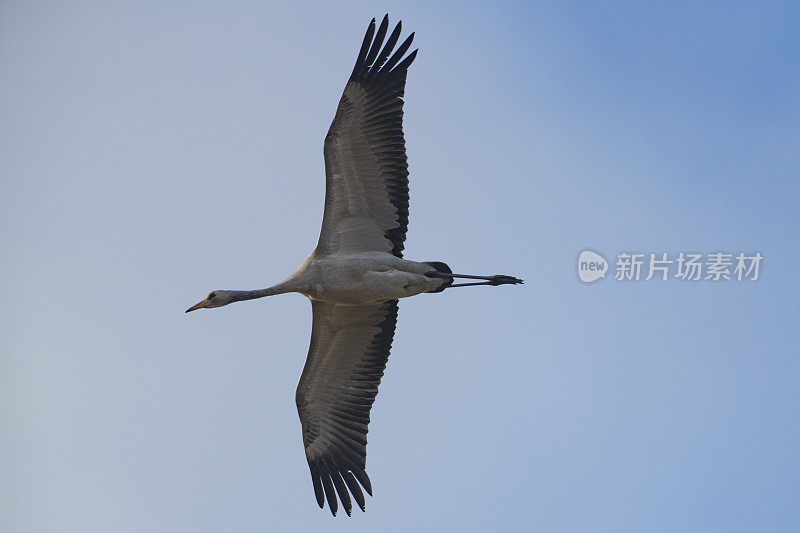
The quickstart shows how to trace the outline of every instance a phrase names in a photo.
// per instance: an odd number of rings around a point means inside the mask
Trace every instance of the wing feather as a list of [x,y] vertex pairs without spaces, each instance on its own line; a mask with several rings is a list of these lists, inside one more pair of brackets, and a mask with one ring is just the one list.
[[386,14],[381,23],[378,29],[369,52],[365,61],[366,65],[373,65],[375,59],[382,44],[388,28],[388,14]]
[[360,508],[364,510],[364,497],[359,484],[368,494],[372,494],[371,482],[365,471],[367,436],[370,414],[388,358],[396,325],[398,305],[396,300],[367,305],[349,305],[312,301],[313,323],[309,352],[296,392],[296,401],[302,428],[303,442],[317,502],[322,508],[326,499],[331,512],[336,515],[339,500],[349,516],[352,508],[351,495]]
[[413,39],[413,33],[394,51],[403,26],[399,22],[383,44],[388,28],[388,16],[385,16],[376,31],[374,18],[368,28],[352,73],[346,85],[324,144],[326,179],[325,211],[316,254],[347,252],[384,251],[401,257],[407,230],[409,206],[408,169],[402,125],[404,91],[407,72],[416,55],[416,51],[403,58]]
[[385,64],[381,70],[387,72],[392,70],[396,63],[400,60],[403,55],[408,49],[412,43],[414,38],[414,33],[412,32],[400,46],[389,61]]
[[[374,72],[378,72],[390,54],[400,35],[402,26],[402,20],[396,26],[374,63],[377,68],[373,69]],[[385,19],[388,25],[388,14]]]

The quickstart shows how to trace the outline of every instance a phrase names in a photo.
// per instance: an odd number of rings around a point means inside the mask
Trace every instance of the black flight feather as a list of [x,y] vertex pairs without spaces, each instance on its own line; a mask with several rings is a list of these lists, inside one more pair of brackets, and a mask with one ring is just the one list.
[[388,28],[388,13],[383,19],[378,29],[368,54],[365,61],[367,67],[372,67],[375,59],[382,44]]

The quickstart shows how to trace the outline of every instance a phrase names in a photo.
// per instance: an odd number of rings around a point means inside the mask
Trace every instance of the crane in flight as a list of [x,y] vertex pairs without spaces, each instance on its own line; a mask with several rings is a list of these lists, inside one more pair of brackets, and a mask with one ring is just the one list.
[[[394,50],[402,29],[399,22],[384,43],[388,27],[388,14],[377,28],[372,19],[324,143],[326,189],[322,227],[316,248],[287,279],[269,288],[248,291],[216,290],[186,311],[222,307],[230,303],[292,292],[303,294],[312,301],[313,321],[309,351],[296,392],[296,404],[302,427],[302,438],[318,506],[323,509],[325,498],[334,517],[338,509],[337,495],[348,516],[352,509],[351,496],[363,512],[366,502],[361,488],[372,495],[371,482],[365,470],[369,415],[387,362],[395,330],[399,299],[423,293],[436,293],[461,286],[521,284],[522,280],[506,275],[483,276],[454,274],[447,264],[438,261],[416,262],[402,258],[409,214],[408,168],[402,125],[404,87],[408,69],[416,56],[417,50],[403,57],[413,41],[413,32]],[[454,284],[454,279],[467,279],[472,281]]]

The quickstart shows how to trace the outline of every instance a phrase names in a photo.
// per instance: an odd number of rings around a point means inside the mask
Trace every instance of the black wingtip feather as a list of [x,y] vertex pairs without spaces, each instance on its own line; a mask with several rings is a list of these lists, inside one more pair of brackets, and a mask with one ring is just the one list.
[[387,40],[385,45],[376,59],[371,72],[378,72],[389,56],[398,40],[402,29],[402,22],[398,22],[395,28]]
[[385,37],[388,27],[388,13],[383,19],[378,29],[366,58],[365,65],[367,68],[371,68]]
[[410,34],[397,49],[393,50],[399,38],[402,28],[402,21],[398,22],[385,44],[383,42],[388,29],[388,13],[382,20],[376,31],[374,18],[368,28],[350,79],[361,83],[370,82],[382,75],[406,70],[412,62],[406,60],[399,62],[413,41],[414,33]]
[[338,502],[332,482],[330,473],[324,463],[320,462],[320,472],[321,470],[322,483],[327,501],[328,501],[329,508],[333,516],[336,516],[338,509]]
[[323,490],[320,478],[321,478],[321,473],[318,467],[311,460],[307,458],[315,494],[316,499],[318,504],[320,508],[324,508],[324,497]]
[[353,496],[357,504],[362,511],[365,512],[365,499],[358,483],[353,475],[351,471],[345,471],[342,476],[349,489]]
[[353,474],[369,495],[372,496],[372,489],[370,480],[368,476],[364,470],[360,469],[352,469]]
[[397,49],[389,60],[385,64],[381,69],[382,72],[388,72],[392,71],[393,67],[399,62],[403,55],[408,49],[412,43],[414,38],[414,32],[412,32],[403,42]]
[[398,71],[402,71],[406,70],[411,64],[414,60],[417,54],[418,49],[416,49],[412,52],[391,71],[393,72]]
[[373,18],[368,26],[367,30],[352,73],[351,77],[356,75],[364,66],[366,55],[369,49],[375,30],[375,18]]
[[328,466],[334,486],[347,515],[351,517],[352,507],[349,493],[343,481],[339,470],[336,465],[332,463],[332,461],[328,460]]
[[364,470],[356,465],[350,463],[346,457],[340,454],[308,461],[311,473],[317,504],[322,509],[326,500],[333,516],[337,516],[339,501],[348,516],[352,516],[352,500],[354,499],[360,509],[365,512],[365,498],[361,486],[372,497],[372,490],[369,478]]
[[319,474],[312,471],[312,482],[314,487],[315,495],[318,505],[322,509],[324,506],[324,495],[322,486]]

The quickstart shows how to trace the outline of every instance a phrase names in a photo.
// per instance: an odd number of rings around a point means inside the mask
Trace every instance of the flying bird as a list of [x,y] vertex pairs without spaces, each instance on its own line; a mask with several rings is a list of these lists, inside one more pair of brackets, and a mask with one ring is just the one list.
[[[371,482],[365,470],[367,436],[370,413],[388,358],[396,326],[399,299],[423,293],[437,293],[460,286],[522,284],[522,280],[506,275],[483,276],[454,274],[446,263],[438,261],[415,262],[402,258],[409,214],[408,168],[402,124],[404,90],[408,69],[417,55],[417,49],[404,57],[413,40],[413,32],[395,49],[402,29],[399,22],[383,44],[388,31],[388,14],[376,29],[375,18],[370,23],[324,143],[326,189],[322,227],[316,248],[287,279],[269,288],[248,291],[216,290],[185,312],[220,307],[236,302],[296,291],[311,300],[313,315],[310,347],[296,392],[296,404],[302,428],[302,438],[318,506],[323,509],[326,498],[332,515],[336,515],[340,501],[348,516],[352,509],[351,496],[363,512],[366,504],[362,489],[372,496]],[[455,279],[474,280],[455,284]]]

